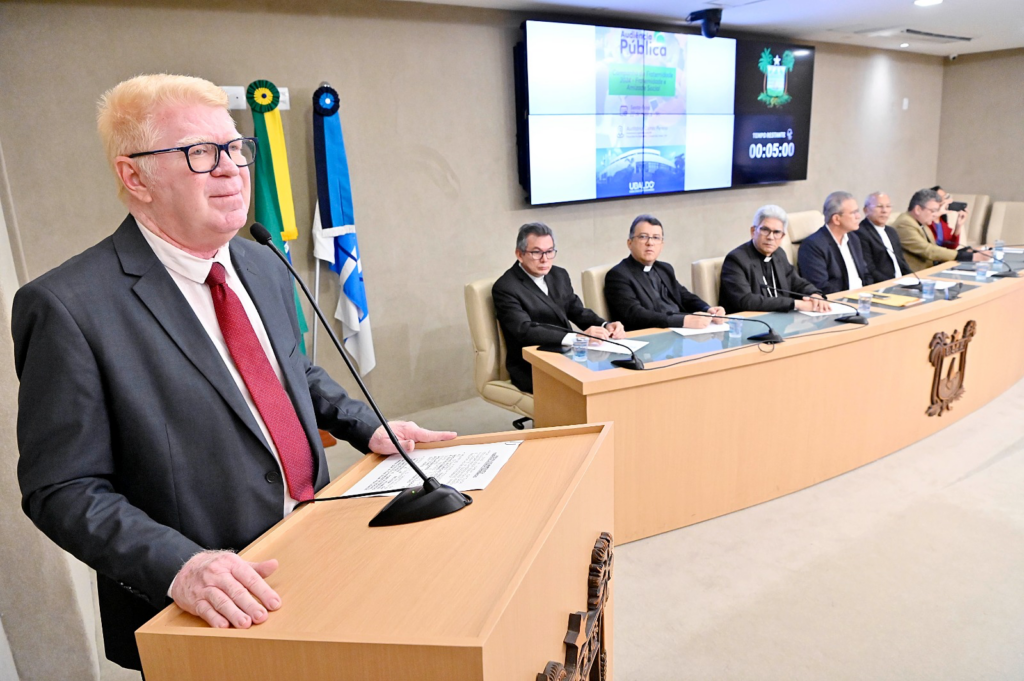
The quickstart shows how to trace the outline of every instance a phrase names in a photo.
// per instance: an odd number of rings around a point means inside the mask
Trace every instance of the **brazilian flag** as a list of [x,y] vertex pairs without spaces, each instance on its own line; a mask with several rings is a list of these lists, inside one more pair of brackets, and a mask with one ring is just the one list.
[[[282,122],[279,108],[281,94],[274,84],[267,80],[257,80],[249,84],[247,91],[247,101],[253,113],[254,135],[258,141],[259,152],[256,159],[254,188],[255,202],[255,219],[266,227],[272,236],[273,242],[291,261],[289,243],[298,237]],[[304,334],[309,330],[299,299],[298,290],[294,288],[295,302],[300,332],[299,344],[301,352],[306,353]]]

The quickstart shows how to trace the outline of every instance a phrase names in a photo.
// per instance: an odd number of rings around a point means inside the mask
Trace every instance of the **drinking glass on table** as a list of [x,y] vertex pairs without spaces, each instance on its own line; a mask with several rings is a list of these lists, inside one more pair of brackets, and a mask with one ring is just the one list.
[[935,280],[922,280],[922,299],[927,301],[934,300],[935,296],[936,284]]

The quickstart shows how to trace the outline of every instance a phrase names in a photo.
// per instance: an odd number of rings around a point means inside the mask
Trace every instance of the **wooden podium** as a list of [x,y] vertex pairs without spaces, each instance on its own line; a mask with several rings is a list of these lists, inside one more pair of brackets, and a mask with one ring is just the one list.
[[[455,514],[413,525],[371,528],[366,524],[389,499],[369,498],[322,502],[301,507],[240,553],[251,562],[277,558],[281,566],[267,581],[282,596],[283,606],[265,622],[248,630],[216,629],[171,605],[136,632],[147,681],[374,680],[533,680],[552,662],[569,665],[569,679],[592,663],[600,671],[603,652],[607,653],[605,675],[585,678],[611,678],[611,548],[602,553],[601,534],[611,532],[613,520],[613,441],[610,423],[466,437],[442,445],[525,440],[487,489],[470,493],[475,503]],[[369,455],[330,484],[318,496],[342,494],[382,459]],[[567,634],[573,621],[581,632]]]

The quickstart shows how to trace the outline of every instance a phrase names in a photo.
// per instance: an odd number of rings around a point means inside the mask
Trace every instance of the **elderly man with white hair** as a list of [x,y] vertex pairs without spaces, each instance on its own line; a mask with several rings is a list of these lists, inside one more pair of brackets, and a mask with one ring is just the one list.
[[[798,275],[783,250],[779,248],[788,228],[788,214],[778,205],[765,205],[758,209],[754,216],[750,240],[729,253],[724,260],[721,276],[719,300],[728,313],[747,311],[772,311],[785,312],[794,310],[817,311],[830,311],[831,307],[818,288]],[[803,297],[796,299],[784,291],[793,291]]]

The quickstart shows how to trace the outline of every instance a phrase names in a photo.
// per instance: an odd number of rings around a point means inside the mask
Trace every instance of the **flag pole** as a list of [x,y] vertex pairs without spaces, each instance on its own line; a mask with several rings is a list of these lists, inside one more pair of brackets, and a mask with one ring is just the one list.
[[[320,271],[320,261],[314,257],[314,266],[315,270],[314,279],[314,299],[319,306]],[[316,365],[317,347],[318,326],[314,318],[312,326],[312,349],[311,362]]]

